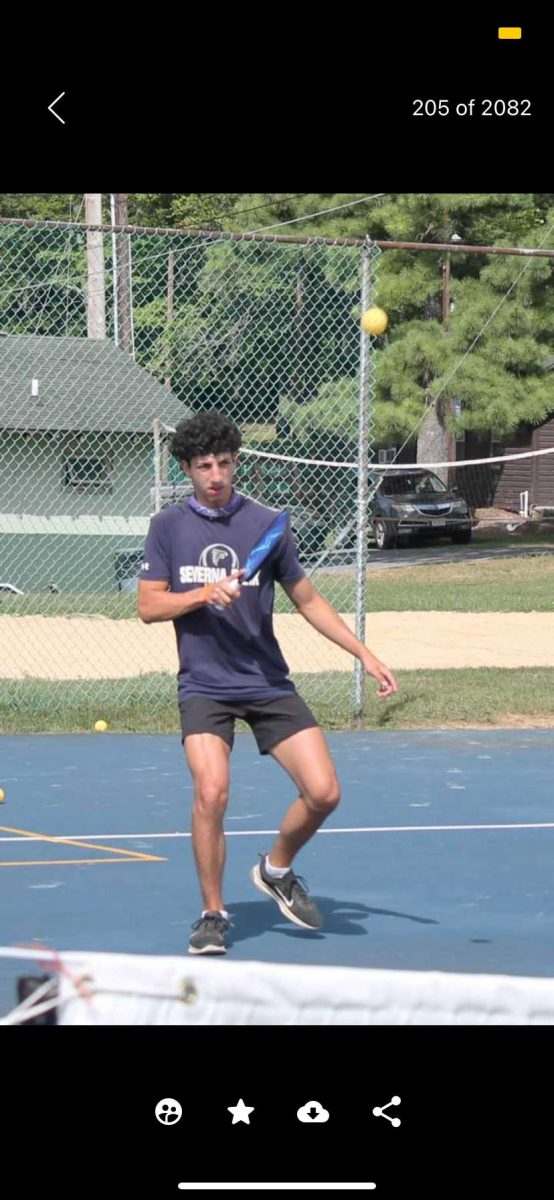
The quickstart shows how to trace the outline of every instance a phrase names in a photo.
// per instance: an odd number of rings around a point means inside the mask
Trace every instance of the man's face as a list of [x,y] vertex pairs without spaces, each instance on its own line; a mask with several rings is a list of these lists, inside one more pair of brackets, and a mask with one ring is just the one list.
[[183,471],[191,480],[197,501],[206,507],[221,507],[229,501],[231,495],[233,478],[236,466],[236,456],[229,451],[214,455],[195,456],[190,463],[182,462],[181,467]]

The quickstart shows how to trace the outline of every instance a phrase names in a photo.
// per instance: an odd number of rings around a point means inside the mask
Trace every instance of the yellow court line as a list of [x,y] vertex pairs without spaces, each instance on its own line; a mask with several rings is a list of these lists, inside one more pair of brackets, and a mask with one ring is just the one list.
[[[110,863],[130,863],[137,864],[137,858],[122,858],[70,860],[69,859],[59,860],[54,860],[18,861],[0,862],[0,868],[5,867],[26,867],[37,866],[50,867],[54,865],[92,865]],[[166,862],[167,859],[153,856],[149,857],[145,856],[139,861],[156,862]]]
[[[0,826],[0,831],[18,834],[26,837],[39,839],[50,843],[75,846],[80,848],[101,850],[114,855],[120,854],[120,850],[117,848],[108,847],[90,842],[84,842],[62,837],[54,837],[40,833],[8,827]],[[126,853],[126,858],[134,858],[139,860],[152,861],[168,861],[165,859],[139,852],[128,850]]]

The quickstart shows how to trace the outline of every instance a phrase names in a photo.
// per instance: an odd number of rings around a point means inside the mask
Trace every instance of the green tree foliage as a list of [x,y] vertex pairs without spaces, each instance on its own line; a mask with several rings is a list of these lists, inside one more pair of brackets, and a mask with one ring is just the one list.
[[[431,412],[442,432],[471,430],[506,437],[523,421],[535,426],[554,411],[554,295],[551,260],[458,253],[452,238],[474,245],[552,245],[554,194],[376,194],[223,194],[133,194],[128,197],[128,222],[149,227],[251,231],[261,229],[305,236],[451,244],[448,320],[442,319],[444,252],[382,251],[376,278],[376,301],[389,313],[389,332],[374,344],[376,384],[375,425],[377,442],[397,444],[426,425]],[[325,435],[331,445],[355,445],[358,386],[352,367],[352,345],[360,336],[357,268],[343,270],[340,255],[360,255],[355,249],[335,253],[317,245],[300,253],[293,247],[275,255],[270,246],[249,242],[200,242],[183,234],[185,240],[138,236],[133,239],[133,305],[137,359],[193,405],[223,404],[242,421],[278,418],[303,447]],[[0,228],[0,328],[6,332],[81,333],[86,326],[86,260],[84,235],[79,230],[52,238],[50,231],[34,231],[24,256],[17,256],[18,228]],[[77,195],[22,196],[0,195],[0,216],[83,221],[84,197]],[[174,250],[172,320],[168,320],[169,251]],[[111,239],[106,237],[107,294],[111,286]],[[109,196],[104,196],[104,221],[110,221]]]

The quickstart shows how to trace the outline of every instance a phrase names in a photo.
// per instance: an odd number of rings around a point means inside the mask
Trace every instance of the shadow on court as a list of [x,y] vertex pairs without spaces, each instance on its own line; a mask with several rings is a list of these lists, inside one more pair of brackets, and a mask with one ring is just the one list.
[[338,935],[342,937],[366,937],[368,933],[367,921],[373,916],[385,916],[427,925],[439,924],[434,919],[386,909],[375,908],[362,904],[338,901],[332,898],[313,895],[324,919],[324,928],[320,931],[309,931],[295,926],[279,915],[273,902],[229,903],[228,908],[232,925],[230,944],[248,941],[270,931],[295,939],[323,940],[331,935]]

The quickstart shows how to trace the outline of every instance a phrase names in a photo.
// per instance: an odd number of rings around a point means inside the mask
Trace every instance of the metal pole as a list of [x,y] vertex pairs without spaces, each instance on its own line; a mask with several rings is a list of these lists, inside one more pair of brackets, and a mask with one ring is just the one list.
[[[125,233],[116,235],[117,239],[116,251],[118,262],[118,284],[117,299],[119,319],[119,335],[121,348],[125,350],[134,357],[134,342],[132,288],[131,244],[130,234]],[[114,194],[116,222],[116,228],[126,225],[128,212],[128,194]]]
[[171,325],[173,320],[174,306],[174,286],[175,264],[175,255],[174,251],[170,250],[168,256],[167,302],[167,334],[168,338],[167,357],[167,374],[163,384],[167,390],[171,390],[171,374],[172,370],[171,355]]
[[[114,338],[115,345],[119,346],[118,325],[118,294],[117,271],[116,233],[112,230],[112,270],[113,292],[113,316]],[[110,193],[110,210],[112,225],[114,228],[116,224],[115,199],[115,195]]]
[[[115,231],[136,234],[153,234],[176,238],[184,236],[201,240],[231,240],[289,244],[345,246],[362,246],[366,243],[361,238],[334,237],[308,237],[273,234],[239,233],[228,231],[203,231],[186,227],[174,228],[125,225]],[[399,249],[417,252],[425,251],[470,254],[512,255],[534,257],[554,258],[554,249],[491,246],[456,244],[389,241],[376,241],[371,244],[379,250]],[[46,221],[30,218],[0,217],[0,226],[5,225],[33,228],[79,229],[86,228],[86,223],[72,222]],[[112,226],[99,224],[94,228],[107,232],[112,232]]]
[[161,512],[161,457],[160,453],[161,439],[161,428],[159,419],[155,418],[153,422],[154,452],[154,469],[155,491],[154,508],[156,513]]
[[[360,330],[359,420],[358,425],[358,472],[357,507],[355,629],[356,637],[365,645],[368,531],[369,453],[369,421],[372,339]],[[365,312],[370,305],[372,278],[371,250],[366,247],[362,253],[361,270],[361,314]],[[364,668],[356,658],[354,674],[354,717],[359,729],[362,725],[364,693]]]

